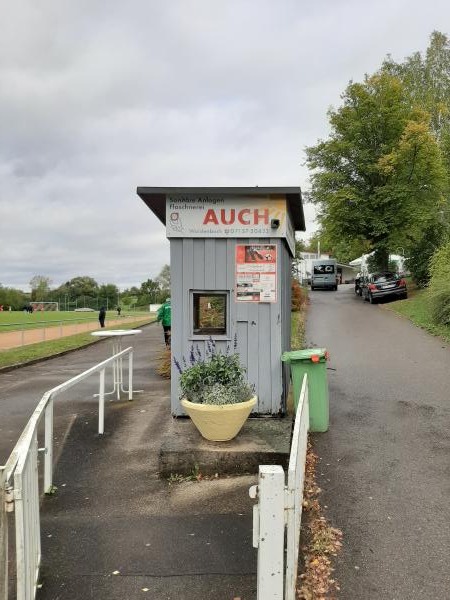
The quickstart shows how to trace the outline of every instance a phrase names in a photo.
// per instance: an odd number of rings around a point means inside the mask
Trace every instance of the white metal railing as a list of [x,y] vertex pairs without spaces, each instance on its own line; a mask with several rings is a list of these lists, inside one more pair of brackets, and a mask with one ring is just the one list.
[[[129,378],[128,399],[132,399],[133,348],[129,347],[78,375],[46,392],[35,409],[5,465],[0,467],[0,600],[8,600],[8,532],[7,513],[15,511],[15,522],[17,581],[16,600],[31,600],[35,597],[41,559],[38,472],[38,453],[44,453],[44,493],[51,493],[53,486],[53,408],[54,398],[95,373],[99,372],[99,408],[98,429],[99,435],[104,433],[105,376],[106,368],[112,364],[115,373],[117,364],[121,364],[125,354],[129,357],[128,374]],[[44,423],[44,447],[38,448],[38,427],[43,417]]]
[[[294,600],[296,595],[297,571],[298,564],[303,495],[304,477],[307,448],[307,438],[309,426],[309,412],[307,374],[303,381],[296,412],[287,477],[287,481],[282,467],[277,465],[259,465],[258,485],[249,488],[250,497],[259,499],[254,507],[253,526],[253,546],[258,548],[257,581],[257,600]],[[284,543],[286,526],[286,554]]]

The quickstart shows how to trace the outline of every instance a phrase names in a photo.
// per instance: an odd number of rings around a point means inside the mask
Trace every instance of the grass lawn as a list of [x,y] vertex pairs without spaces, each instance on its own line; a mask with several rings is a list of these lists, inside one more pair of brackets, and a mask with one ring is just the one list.
[[[0,368],[10,366],[26,363],[38,359],[46,357],[50,357],[66,351],[73,350],[96,342],[89,332],[84,333],[45,342],[42,342],[4,351],[0,351]],[[148,312],[144,314],[149,318],[144,322],[141,315],[140,321],[128,321],[121,326],[121,329],[132,329],[154,321],[154,314]]]
[[306,304],[304,304],[302,310],[297,312],[291,312],[291,346],[292,350],[296,350],[304,348],[305,338],[305,332],[306,310]]
[[[291,350],[299,350],[305,348],[305,332],[307,308],[307,299],[301,306],[300,311],[291,311]],[[286,409],[288,414],[294,415],[295,411],[293,397],[293,386],[290,384],[288,396],[286,402]]]
[[410,284],[408,287],[408,294],[409,296],[407,300],[393,302],[385,305],[385,308],[403,316],[407,318],[420,328],[424,329],[434,335],[442,337],[445,341],[450,342],[450,326],[439,326],[435,325],[431,322],[427,294],[427,290],[419,289]]
[[[60,311],[37,311],[31,314],[21,311],[2,311],[0,314],[0,332],[5,332],[20,329],[30,329],[39,327],[45,322],[46,327],[58,326],[62,320],[70,324],[98,320],[98,311],[90,312]],[[121,317],[134,316],[138,318],[149,316],[150,312],[129,312],[123,311]],[[113,310],[106,313],[106,324],[109,319],[117,318],[117,311]]]

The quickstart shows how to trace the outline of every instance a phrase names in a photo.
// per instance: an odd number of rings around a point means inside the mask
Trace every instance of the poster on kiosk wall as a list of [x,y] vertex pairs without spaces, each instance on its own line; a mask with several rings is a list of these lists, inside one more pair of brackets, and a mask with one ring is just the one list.
[[276,245],[270,244],[252,244],[248,245],[236,245],[236,302],[254,302],[275,303],[277,300],[277,249]]

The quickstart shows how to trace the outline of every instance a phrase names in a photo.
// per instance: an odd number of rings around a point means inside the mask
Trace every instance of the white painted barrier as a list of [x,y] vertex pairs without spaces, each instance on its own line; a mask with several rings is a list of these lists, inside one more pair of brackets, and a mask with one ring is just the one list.
[[[44,453],[44,493],[51,493],[53,488],[53,404],[54,398],[95,373],[100,374],[99,393],[99,417],[98,430],[99,434],[104,434],[105,372],[107,367],[112,365],[115,373],[117,363],[127,354],[129,359],[129,399],[132,400],[132,388],[133,348],[129,347],[54,388],[44,394],[23,431],[6,464],[0,467],[0,600],[8,600],[8,512],[15,512],[16,564],[17,577],[16,596],[17,600],[34,600],[36,592],[41,558],[40,533],[40,523],[38,453]],[[38,448],[38,427],[44,415],[44,447]]]
[[[253,546],[258,549],[257,584],[257,600],[295,600],[297,579],[304,479],[307,448],[307,438],[309,426],[309,412],[307,375],[304,375],[294,426],[288,470],[287,483],[282,466],[259,466],[258,485],[250,488],[250,497],[259,499],[254,507],[253,530]],[[284,545],[285,526],[286,528],[286,553]]]

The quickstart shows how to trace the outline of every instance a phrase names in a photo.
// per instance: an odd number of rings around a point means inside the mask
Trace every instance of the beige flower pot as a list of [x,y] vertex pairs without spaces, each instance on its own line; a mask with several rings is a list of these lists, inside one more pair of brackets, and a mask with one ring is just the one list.
[[220,405],[213,405],[192,403],[186,399],[181,400],[182,406],[204,438],[211,441],[227,441],[233,439],[239,432],[257,401],[257,397],[255,396],[248,401],[234,404]]

